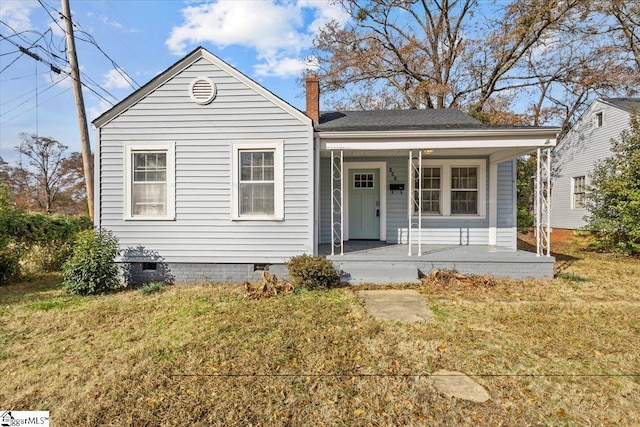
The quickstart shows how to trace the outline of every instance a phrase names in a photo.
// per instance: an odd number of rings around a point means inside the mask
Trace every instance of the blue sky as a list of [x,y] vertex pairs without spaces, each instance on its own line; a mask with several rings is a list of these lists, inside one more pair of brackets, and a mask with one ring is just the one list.
[[[122,0],[70,0],[76,31],[78,56],[84,82],[94,90],[84,89],[84,96],[89,122],[117,102],[167,68],[197,46],[203,46],[294,106],[303,110],[302,88],[297,85],[296,80],[308,63],[313,37],[328,19],[346,20],[341,10],[328,0],[293,0],[287,1],[253,0],[220,1]],[[0,125],[0,157],[11,163],[16,159],[15,146],[19,144],[19,134],[23,132],[51,137],[69,146],[69,151],[79,151],[78,125],[69,77],[51,72],[48,65],[21,53],[15,44],[26,48],[46,61],[60,67],[64,66],[65,50],[61,21],[53,22],[61,9],[60,0],[1,0],[0,5]],[[90,42],[91,37],[109,58]],[[93,147],[93,130],[90,126]]]

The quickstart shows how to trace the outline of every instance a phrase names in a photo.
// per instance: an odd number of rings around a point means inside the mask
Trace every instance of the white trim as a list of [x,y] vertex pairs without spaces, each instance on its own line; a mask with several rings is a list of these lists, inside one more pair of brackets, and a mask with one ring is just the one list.
[[[258,221],[262,220],[271,221],[280,221],[284,219],[284,187],[283,183],[284,173],[284,140],[244,140],[240,141],[231,141],[230,145],[232,166],[231,167],[231,221]],[[239,215],[239,156],[238,154],[240,150],[274,150],[274,215]]]
[[[132,220],[137,221],[162,221],[175,220],[176,203],[175,194],[175,171],[176,167],[175,158],[175,142],[159,141],[138,142],[128,141],[124,143],[124,181],[125,203],[123,215],[124,220],[128,221]],[[133,151],[166,151],[167,155],[167,169],[166,173],[167,199],[166,215],[162,216],[137,216],[132,215],[132,200],[131,196],[132,188],[132,165],[131,156]]]
[[[343,182],[344,188],[348,188],[349,169],[378,169],[379,171],[380,186],[379,190],[380,202],[380,241],[386,241],[386,223],[387,219],[386,204],[386,162],[345,162],[343,166]],[[344,219],[343,223],[344,229],[344,240],[349,241],[349,202],[348,197],[349,191],[343,192],[343,207]]]
[[[533,150],[539,147],[552,147],[556,145],[555,139],[543,138],[535,138],[518,140],[513,138],[497,139],[484,139],[475,134],[475,138],[459,139],[436,138],[430,139],[428,135],[411,135],[405,132],[401,133],[389,132],[387,136],[378,134],[349,135],[345,133],[337,135],[335,141],[323,141],[321,148],[325,150],[416,150],[431,149],[435,150],[444,149],[463,149],[494,148],[499,149],[516,148],[529,149]],[[322,139],[330,139],[326,136],[321,134]],[[367,139],[366,144],[360,139]]]
[[498,185],[497,186],[498,176],[498,163],[492,162],[489,165],[489,227],[488,244],[492,246],[497,245],[497,235],[498,203],[497,191]]
[[93,209],[94,215],[93,222],[95,227],[100,228],[101,226],[101,202],[100,204],[101,196],[101,156],[101,130],[96,127],[95,132],[96,147],[94,151],[93,177],[94,181],[94,205]]
[[[486,187],[487,181],[487,162],[485,158],[475,159],[422,159],[422,167],[433,167],[438,166],[442,167],[441,185],[442,197],[441,215],[432,214],[421,216],[427,222],[431,220],[485,219],[487,215],[487,202],[486,204],[487,191]],[[456,167],[468,167],[473,166],[478,167],[478,215],[459,215],[451,214],[451,168]]]
[[320,242],[320,235],[321,213],[320,204],[321,202],[320,197],[321,193],[320,180],[320,160],[319,141],[317,137],[313,136],[313,132],[311,132],[311,147],[314,169],[314,173],[308,175],[315,177],[311,183],[314,189],[314,198],[309,200],[314,206],[311,219],[313,219],[312,224],[313,241],[312,245],[313,255],[318,255],[318,246]]

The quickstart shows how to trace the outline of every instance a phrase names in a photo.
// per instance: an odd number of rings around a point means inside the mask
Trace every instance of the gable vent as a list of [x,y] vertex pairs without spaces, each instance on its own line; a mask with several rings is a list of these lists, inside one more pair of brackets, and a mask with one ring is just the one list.
[[201,105],[206,105],[213,101],[216,95],[217,90],[215,85],[209,78],[205,77],[198,77],[191,82],[189,92],[190,90],[190,96],[193,101]]

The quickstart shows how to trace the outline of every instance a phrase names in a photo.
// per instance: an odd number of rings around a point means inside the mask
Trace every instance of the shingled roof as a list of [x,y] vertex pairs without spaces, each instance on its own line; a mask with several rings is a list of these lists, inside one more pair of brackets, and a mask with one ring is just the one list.
[[627,111],[634,109],[640,110],[640,98],[602,98],[602,101],[611,104]]
[[457,109],[448,108],[444,109],[383,110],[321,112],[319,123],[316,127],[316,131],[382,131],[405,130],[452,129],[471,129],[492,127],[486,125]]

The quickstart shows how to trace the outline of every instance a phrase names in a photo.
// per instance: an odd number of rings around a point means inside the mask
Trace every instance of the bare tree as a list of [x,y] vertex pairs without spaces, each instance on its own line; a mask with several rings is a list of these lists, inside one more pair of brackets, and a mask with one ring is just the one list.
[[14,193],[30,207],[48,213],[52,213],[62,191],[68,188],[74,179],[69,176],[69,170],[65,166],[67,146],[52,138],[25,134],[20,134],[22,142],[16,149],[20,155],[17,165],[10,172],[10,179]]
[[315,40],[315,55],[319,61],[321,82],[326,92],[343,96],[335,104],[342,108],[435,108],[450,107],[465,108],[473,115],[491,123],[523,123],[540,125],[552,122],[568,127],[597,95],[632,94],[640,88],[640,76],[636,62],[640,7],[635,2],[584,0],[541,0],[535,1],[519,0],[491,5],[473,0],[337,0],[352,19],[344,26],[334,22],[327,25]]

